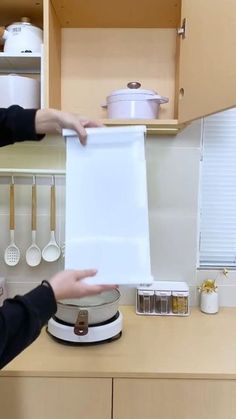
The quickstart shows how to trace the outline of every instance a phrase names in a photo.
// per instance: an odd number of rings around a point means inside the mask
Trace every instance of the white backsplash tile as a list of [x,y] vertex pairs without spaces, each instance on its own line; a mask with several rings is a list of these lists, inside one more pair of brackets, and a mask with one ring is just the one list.
[[202,121],[198,120],[193,122],[189,125],[184,128],[179,134],[175,136],[171,135],[159,136],[152,136],[147,137],[146,146],[146,150],[148,154],[149,150],[152,154],[155,147],[155,150],[160,147],[173,148],[171,147],[190,148],[200,148],[201,138]]
[[200,150],[196,148],[187,148],[181,149],[177,147],[160,147],[154,152],[147,155],[147,173],[148,185],[149,207],[150,211],[159,209],[163,211],[173,211],[176,213],[187,213],[197,215],[198,196],[197,192],[198,188],[200,154]]
[[183,214],[181,215],[167,214],[157,211],[150,214],[150,235],[152,272],[156,280],[185,281],[189,283],[193,283],[196,275],[196,252],[197,248],[196,235],[196,217]]
[[40,169],[61,169],[65,167],[65,151],[64,147],[48,146],[37,142],[33,143],[23,143],[9,146],[1,148],[0,153],[0,168],[17,168]]
[[16,281],[14,282],[8,282],[6,288],[7,286],[7,297],[10,298],[14,297],[16,295],[23,295],[30,291],[38,285],[40,284],[40,280],[39,282],[27,282],[27,283]]

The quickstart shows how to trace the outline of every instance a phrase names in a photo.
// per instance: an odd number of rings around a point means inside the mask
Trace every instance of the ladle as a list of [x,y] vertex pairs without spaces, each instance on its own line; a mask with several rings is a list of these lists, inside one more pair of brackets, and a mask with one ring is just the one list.
[[59,259],[59,258],[61,254],[61,250],[55,239],[56,216],[56,208],[55,189],[55,185],[54,176],[53,178],[53,182],[51,186],[50,207],[50,230],[51,230],[49,243],[45,246],[42,252],[42,256],[45,261],[49,262],[53,262]]
[[36,190],[35,175],[33,178],[32,191],[32,195],[31,222],[32,238],[32,242],[26,252],[26,261],[29,266],[34,267],[39,265],[41,261],[41,251],[39,247],[37,246],[36,241],[36,211],[37,205]]

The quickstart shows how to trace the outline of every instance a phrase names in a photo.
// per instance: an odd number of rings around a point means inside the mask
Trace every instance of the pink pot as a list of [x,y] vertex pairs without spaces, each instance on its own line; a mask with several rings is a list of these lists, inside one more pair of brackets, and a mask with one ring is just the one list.
[[160,104],[166,103],[170,100],[166,97],[161,96],[154,91],[141,89],[140,90],[141,84],[137,82],[131,82],[127,84],[128,89],[122,89],[114,91],[110,94],[107,98],[106,104],[102,105],[103,108],[107,109],[108,118],[113,119],[127,119],[131,118],[136,119],[157,119],[159,114],[159,110]]

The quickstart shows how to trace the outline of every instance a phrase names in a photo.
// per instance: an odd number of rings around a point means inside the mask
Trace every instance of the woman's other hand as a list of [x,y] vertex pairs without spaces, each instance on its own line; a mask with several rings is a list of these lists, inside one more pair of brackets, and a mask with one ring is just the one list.
[[68,270],[62,271],[53,276],[49,281],[52,288],[54,292],[55,298],[57,300],[65,299],[70,298],[80,298],[86,296],[95,295],[100,293],[104,291],[111,290],[117,287],[114,285],[95,285],[87,284],[83,279],[95,276],[97,271],[93,269],[89,269],[87,270]]

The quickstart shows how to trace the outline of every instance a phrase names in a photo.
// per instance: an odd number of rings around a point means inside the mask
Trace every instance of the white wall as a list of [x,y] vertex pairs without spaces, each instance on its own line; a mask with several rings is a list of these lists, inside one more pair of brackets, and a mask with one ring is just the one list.
[[[196,266],[197,244],[198,196],[201,129],[201,121],[196,121],[182,131],[178,136],[148,137],[146,143],[147,175],[148,183],[150,225],[151,256],[152,270],[155,279],[162,280],[174,280],[187,281],[191,288],[192,303],[196,303]],[[39,143],[23,143],[0,149],[0,167],[6,167],[64,169],[65,159],[64,143],[62,139],[50,137]],[[21,264],[14,268],[7,267],[3,261],[3,252],[9,240],[8,223],[8,197],[7,186],[0,186],[1,195],[0,204],[0,214],[2,222],[2,231],[0,235],[0,268],[2,275],[6,276],[11,296],[16,292],[24,292],[59,269],[63,267],[63,260],[50,265],[45,262],[38,268],[28,268],[23,257]],[[29,186],[19,186],[16,192],[16,233],[17,243],[24,253],[30,242],[30,196],[31,192]],[[38,213],[38,240],[41,247],[45,245],[49,238],[49,186],[40,186],[38,193],[38,200],[39,204]],[[64,240],[64,186],[57,186],[57,214],[58,226],[57,237],[61,245]],[[122,294],[122,302],[126,304],[133,303],[135,294],[133,289],[121,288]]]

